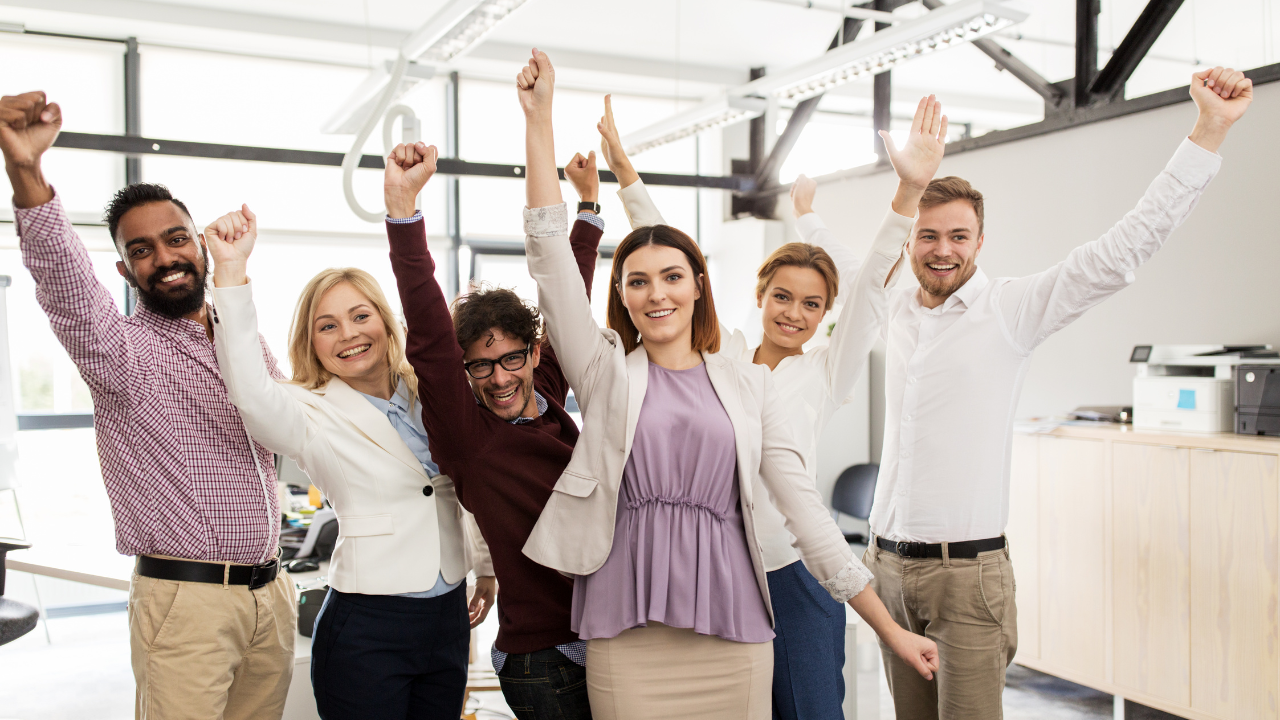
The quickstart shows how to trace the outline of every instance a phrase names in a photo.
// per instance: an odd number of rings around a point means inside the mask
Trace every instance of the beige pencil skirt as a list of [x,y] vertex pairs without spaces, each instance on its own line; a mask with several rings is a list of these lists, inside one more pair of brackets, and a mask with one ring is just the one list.
[[587,640],[587,683],[593,718],[597,720],[628,720],[682,718],[741,720],[768,720],[771,716],[771,688],[773,676],[773,643],[739,643],[650,621],[647,627],[630,629],[613,638]]

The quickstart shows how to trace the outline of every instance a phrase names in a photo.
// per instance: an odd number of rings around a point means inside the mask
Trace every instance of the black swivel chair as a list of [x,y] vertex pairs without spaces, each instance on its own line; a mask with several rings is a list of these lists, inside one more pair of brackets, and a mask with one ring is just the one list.
[[9,551],[30,548],[30,542],[6,538],[0,538],[0,646],[9,643],[36,628],[39,617],[37,609],[30,606],[4,597],[5,565],[5,557]]
[[[871,511],[879,469],[878,464],[858,464],[845,469],[836,480],[832,496],[832,506],[836,511],[864,521],[868,520]],[[859,533],[845,534],[846,541],[852,543],[865,544],[869,538]]]

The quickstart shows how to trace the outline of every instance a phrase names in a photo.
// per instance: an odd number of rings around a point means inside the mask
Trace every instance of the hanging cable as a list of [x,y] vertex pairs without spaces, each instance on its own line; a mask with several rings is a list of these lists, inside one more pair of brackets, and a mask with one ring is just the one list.
[[[342,163],[344,196],[349,206],[356,215],[367,222],[382,223],[385,215],[385,208],[372,212],[365,210],[360,204],[354,193],[353,182],[354,171],[358,167],[365,144],[397,93],[406,71],[409,60],[401,53],[394,63],[387,86],[357,135],[350,151],[345,155]],[[389,123],[384,132],[384,144],[389,140]]]

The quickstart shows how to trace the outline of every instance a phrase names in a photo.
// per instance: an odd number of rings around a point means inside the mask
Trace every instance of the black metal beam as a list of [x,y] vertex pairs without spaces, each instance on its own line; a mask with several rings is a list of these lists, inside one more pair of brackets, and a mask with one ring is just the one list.
[[[1070,110],[1058,116],[1047,117],[1044,121],[1005,130],[993,131],[978,137],[946,144],[946,153],[948,157],[964,152],[977,150],[1036,137],[1112,119],[1191,101],[1188,85],[1141,97],[1100,104],[1084,108]],[[1280,62],[1246,71],[1244,75],[1253,81],[1255,86],[1280,81]],[[789,192],[790,185],[762,189],[746,194],[746,198],[767,197]],[[887,171],[884,166],[868,165],[850,171],[844,177],[871,175]]]
[[[891,71],[886,71],[874,76],[873,81],[873,108],[872,112],[873,136],[873,148],[881,163],[888,161],[888,152],[883,140],[879,135],[880,129],[888,132],[891,128],[891,115],[890,111],[891,95]],[[874,9],[882,11],[892,11],[893,7],[891,0],[875,0]],[[876,22],[875,27],[876,32],[892,26],[886,23]]]
[[1184,0],[1149,0],[1134,24],[1114,52],[1106,65],[1089,86],[1088,92],[1093,97],[1113,97],[1122,92],[1124,85],[1179,9]]
[[[136,37],[128,37],[125,42],[123,86],[124,94],[125,135],[131,137],[141,137],[140,76],[140,56]],[[125,158],[125,185],[131,185],[141,181],[141,157],[136,154],[127,154]],[[133,315],[137,301],[137,297],[130,282],[126,279],[122,279],[124,286],[124,315]]]
[[[799,103],[792,113],[785,128],[776,141],[768,157],[755,174],[757,187],[766,187],[777,183],[779,171],[817,107],[823,95],[820,94]],[[853,40],[858,35],[864,20],[846,17],[830,44],[828,51]]]
[[1098,38],[1097,29],[1097,18],[1100,11],[1099,0],[1076,0],[1075,72],[1073,83],[1075,107],[1085,107],[1092,101],[1089,89],[1097,73]]
[[[975,47],[995,61],[998,69],[1006,71],[1038,94],[1042,96],[1049,107],[1058,107],[1067,95],[1066,91],[1052,83],[991,38],[980,38],[971,42]],[[922,4],[928,9],[933,10],[944,6],[943,0],[922,0]]]
[[[460,273],[459,260],[459,249],[462,245],[460,191],[460,181],[457,175],[446,177],[446,230],[450,238],[450,249],[448,255],[449,276],[446,288],[452,296],[457,296],[461,291],[459,284]],[[459,74],[456,70],[449,74],[449,81],[445,89],[446,97],[446,144],[445,153],[448,159],[459,160],[460,142]],[[474,262],[468,277],[473,277]]]
[[[168,140],[63,131],[55,141],[54,147],[125,153],[148,154],[217,159],[341,167],[343,153],[336,152],[271,148]],[[744,192],[754,190],[756,186],[753,176],[714,176],[640,172],[640,177],[649,185],[710,188]],[[436,171],[443,175],[484,176],[523,179],[525,166],[519,165],[471,162],[448,158],[439,158]],[[362,156],[358,167],[372,169],[384,169],[382,156],[367,154]],[[600,171],[601,182],[617,182],[616,176],[607,171]]]

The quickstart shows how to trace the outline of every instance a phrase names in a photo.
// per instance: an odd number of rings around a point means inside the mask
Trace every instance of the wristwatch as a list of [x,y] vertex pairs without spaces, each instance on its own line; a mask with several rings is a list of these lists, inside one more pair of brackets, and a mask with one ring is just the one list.
[[600,203],[588,201],[580,201],[577,208],[578,212],[589,211],[598,215],[601,209]]

